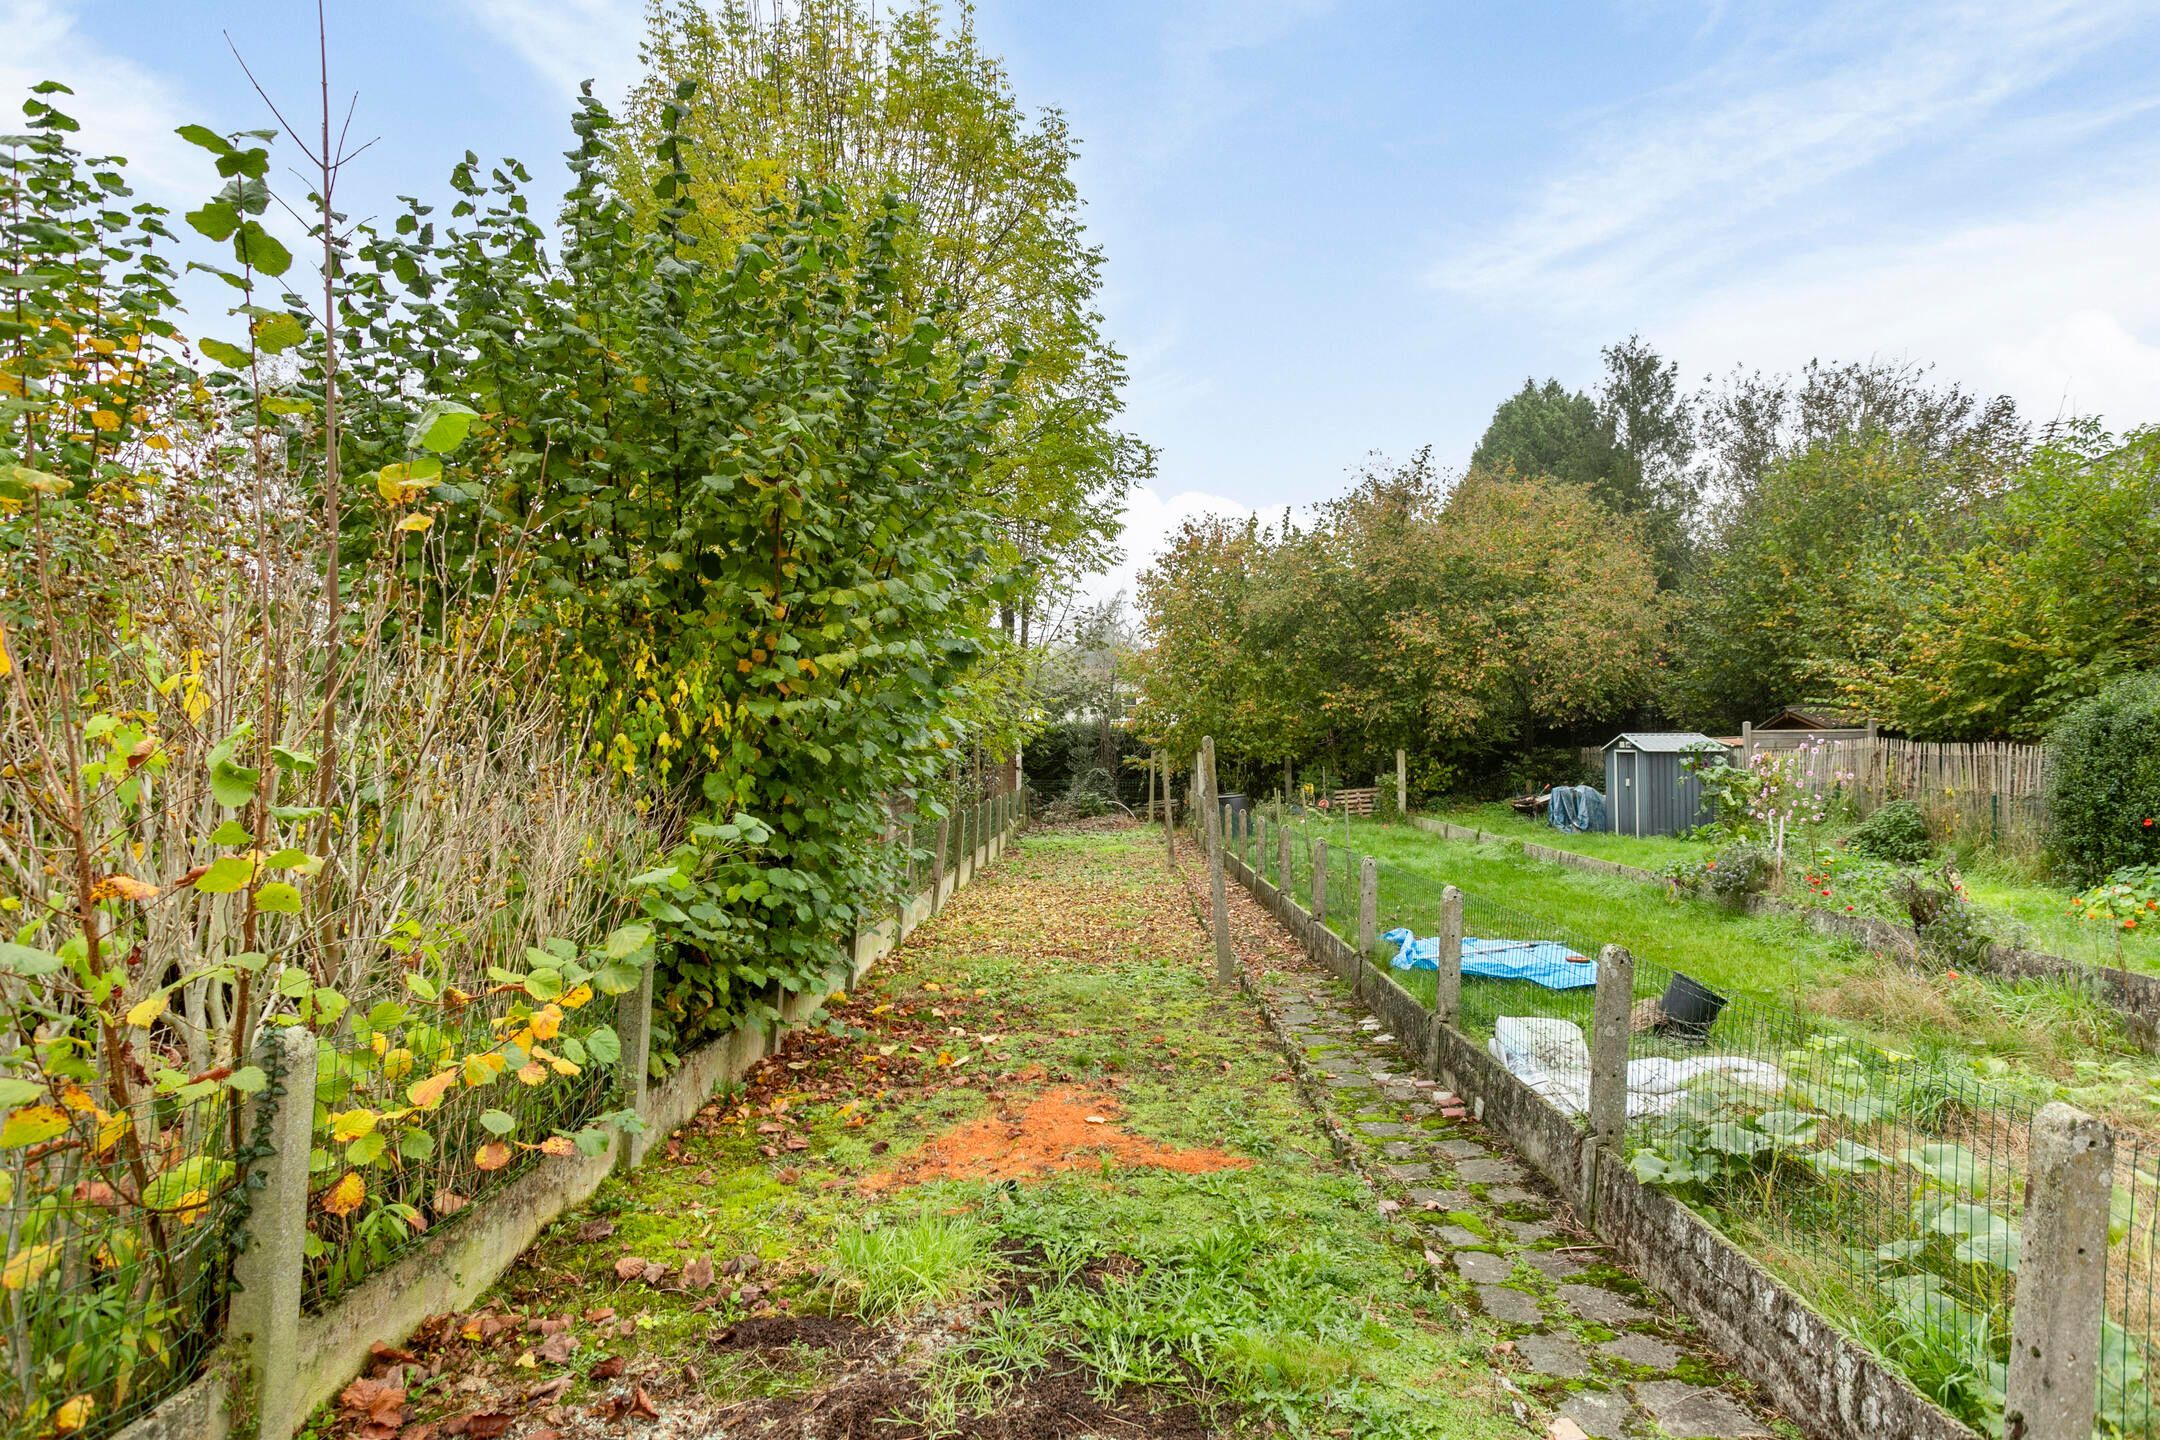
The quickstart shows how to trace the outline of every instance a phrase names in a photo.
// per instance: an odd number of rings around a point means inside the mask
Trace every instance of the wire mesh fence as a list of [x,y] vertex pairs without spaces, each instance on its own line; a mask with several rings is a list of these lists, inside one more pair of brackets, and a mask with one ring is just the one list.
[[249,1143],[236,1094],[213,1083],[194,1098],[156,1097],[109,1114],[78,1085],[11,1112],[9,1146],[0,1152],[0,1221],[4,1221],[6,1264],[0,1276],[0,1434],[11,1439],[62,1434],[90,1437],[116,1432],[195,1379],[209,1359],[230,1292],[232,1256],[248,1207],[242,1170]]
[[[1953,1056],[1917,1057],[1873,1044],[1820,1017],[1754,998],[1726,999],[1651,956],[1633,958],[1625,1151],[1636,1176],[1686,1201],[1949,1411],[1986,1433],[2000,1433],[2035,1101],[1966,1071]],[[2150,1386],[2160,1295],[2160,1142],[2130,1133],[2118,1138],[2110,1219],[2096,1434],[2160,1438],[2160,1416]],[[1595,984],[1550,985],[1465,975],[1459,1024],[1579,1120],[1586,1109]],[[1560,965],[1583,964],[1586,980],[1605,942],[1592,925],[1556,923],[1486,893],[1462,890],[1465,957],[1533,950]],[[1356,830],[1317,813],[1289,816],[1291,893],[1310,910],[1318,840],[1325,839],[1328,927],[1355,938],[1361,853]],[[1391,965],[1403,937],[1430,942],[1441,933],[1446,879],[1430,869],[1376,859],[1376,933],[1372,962]],[[1251,862],[1271,883],[1283,880],[1274,825],[1266,823],[1250,845]],[[1433,970],[1420,965],[1393,974],[1424,1005],[1433,1003]],[[1526,1058],[1548,1071],[1530,1075],[1515,1063]]]
[[[311,1314],[551,1156],[571,1153],[578,1143],[570,1137],[608,1110],[617,1094],[618,998],[586,985],[515,1021],[503,1007],[475,1003],[406,1017],[395,1004],[378,1004],[321,1044],[316,1100],[329,1117],[331,1143],[311,1169],[309,1242],[302,1301]],[[433,1077],[446,1081],[430,1108],[412,1105],[413,1088]]]

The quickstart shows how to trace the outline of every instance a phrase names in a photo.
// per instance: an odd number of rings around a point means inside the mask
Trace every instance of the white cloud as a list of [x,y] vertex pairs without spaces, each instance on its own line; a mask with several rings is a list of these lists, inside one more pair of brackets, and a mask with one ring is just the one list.
[[2153,237],[2160,232],[2160,186],[2082,204],[2052,204],[2023,216],[1980,224],[1930,239],[1825,250],[1699,294],[1646,330],[1693,375],[1735,365],[1792,370],[1809,359],[1902,358],[1937,364],[1937,374],[1983,391],[2009,393],[2027,414],[2043,420],[2061,413],[2100,413],[2117,428],[2160,420],[2160,269],[2152,265]]
[[82,124],[73,142],[84,153],[126,157],[130,181],[145,197],[161,203],[194,202],[216,184],[205,154],[173,134],[178,126],[194,119],[167,78],[93,43],[80,32],[74,20],[79,7],[65,0],[0,0],[0,35],[6,38],[4,58],[0,58],[0,98],[11,126],[19,122],[21,102],[36,83],[56,79],[75,93],[48,97],[50,103]]
[[1469,243],[1433,266],[1428,277],[1435,286],[1499,301],[1586,305],[1617,292],[1681,285],[1741,253],[1777,245],[1823,217],[1792,205],[1901,151],[1964,134],[2106,45],[2139,13],[2135,5],[2064,0],[1952,0],[1932,5],[1845,4],[1823,11],[1806,27],[1772,26],[1693,75],[1627,106],[1575,119],[1578,160],[1544,183],[1533,200],[1489,237]]
[[1188,519],[1211,514],[1239,517],[1251,514],[1251,507],[1234,499],[1198,491],[1184,491],[1165,497],[1152,487],[1141,484],[1132,488],[1127,498],[1120,541],[1123,559],[1105,572],[1081,581],[1079,598],[1085,603],[1100,603],[1122,593],[1129,603],[1136,600],[1138,575],[1149,568],[1169,537]]
[[640,0],[461,0],[477,21],[563,93],[574,93],[583,80],[595,80],[595,94],[612,104],[623,97],[637,78],[640,46],[645,32],[644,7]]

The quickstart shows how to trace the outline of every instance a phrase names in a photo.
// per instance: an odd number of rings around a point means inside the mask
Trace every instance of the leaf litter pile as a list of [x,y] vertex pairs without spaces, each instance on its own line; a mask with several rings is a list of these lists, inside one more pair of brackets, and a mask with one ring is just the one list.
[[[377,1345],[368,1371],[314,1421],[319,1434],[377,1440],[578,1440],[606,1436],[1195,1435],[1330,1421],[1337,1381],[1362,1379],[1366,1404],[1389,1392],[1324,1330],[1366,1333],[1374,1289],[1401,1282],[1422,1312],[1431,1277],[1404,1273],[1355,1182],[1338,1172],[1248,1009],[1207,989],[1192,912],[1154,847],[1131,832],[1038,838],[991,870],[810,1026],[579,1210],[555,1224],[471,1312],[435,1317],[400,1345]],[[1433,1434],[1485,1436],[1490,1418],[1427,1360],[1402,1390],[1445,1421]],[[1269,1320],[1268,1266],[1286,1266],[1282,1287],[1324,1305],[1314,1320]],[[1299,1345],[1324,1356],[1305,1396],[1279,1372]],[[1223,1306],[1219,1352],[1188,1334],[1205,1304]],[[1450,1354],[1464,1342],[1438,1317],[1424,1344]],[[1215,1256],[1228,1226],[1252,1253]],[[1195,1298],[1201,1264],[1224,1272]],[[1342,1246],[1373,1269],[1363,1277],[1342,1262]],[[1365,1434],[1356,1417],[1321,1428]]]

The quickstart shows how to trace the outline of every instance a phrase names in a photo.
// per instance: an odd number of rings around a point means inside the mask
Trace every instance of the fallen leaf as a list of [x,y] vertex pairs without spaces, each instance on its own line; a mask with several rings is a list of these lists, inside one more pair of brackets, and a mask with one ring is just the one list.
[[626,1255],[615,1262],[614,1271],[619,1278],[626,1281],[643,1278],[649,1263],[642,1258],[632,1255]]
[[591,1243],[606,1239],[614,1233],[616,1227],[610,1219],[595,1219],[587,1222],[576,1231],[575,1240],[584,1243]]
[[715,1282],[715,1267],[709,1256],[698,1256],[683,1267],[681,1282],[685,1289],[702,1290],[708,1288]]
[[633,1395],[629,1413],[646,1419],[659,1419],[659,1412],[650,1397],[642,1386],[633,1387]]
[[560,1365],[568,1363],[576,1349],[576,1339],[565,1330],[550,1336],[534,1351],[538,1359],[549,1364]]
[[596,1364],[589,1373],[589,1378],[597,1380],[609,1380],[623,1375],[627,1363],[625,1357],[618,1355],[610,1355]]

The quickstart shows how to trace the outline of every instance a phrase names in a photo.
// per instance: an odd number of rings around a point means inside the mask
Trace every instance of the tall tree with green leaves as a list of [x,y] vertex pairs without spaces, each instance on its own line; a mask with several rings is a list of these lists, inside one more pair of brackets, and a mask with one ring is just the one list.
[[[655,0],[648,12],[644,78],[632,96],[615,162],[622,192],[667,201],[649,167],[670,106],[682,102],[686,183],[699,204],[691,235],[730,250],[763,204],[804,183],[837,187],[866,216],[884,193],[899,194],[914,217],[891,263],[910,305],[939,304],[955,336],[1019,360],[1008,414],[997,427],[986,477],[998,532],[1023,578],[1003,616],[1007,634],[1024,643],[1057,590],[1112,555],[1127,486],[1152,473],[1153,451],[1119,426],[1124,359],[1104,335],[1096,305],[1103,255],[1087,238],[1072,169],[1078,143],[1057,109],[1023,110],[1000,61],[980,48],[971,5],[879,5],[870,0],[808,0],[769,8],[742,1]],[[678,84],[696,85],[687,103],[678,101]]]

